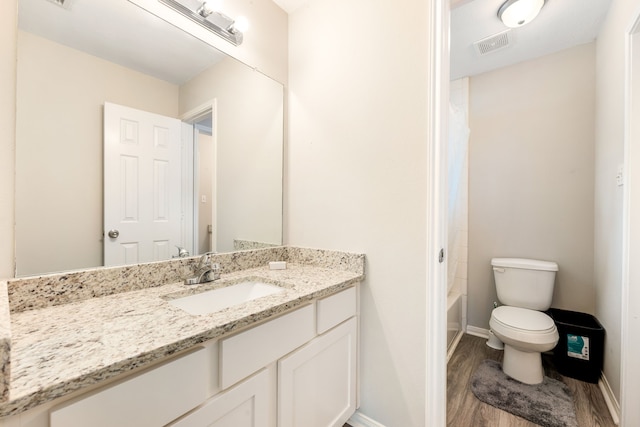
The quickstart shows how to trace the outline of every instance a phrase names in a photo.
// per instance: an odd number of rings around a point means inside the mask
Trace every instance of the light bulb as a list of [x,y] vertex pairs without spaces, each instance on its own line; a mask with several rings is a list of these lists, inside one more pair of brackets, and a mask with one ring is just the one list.
[[242,32],[242,33],[246,32],[249,28],[249,22],[246,17],[242,16],[238,16],[232,24],[229,30],[233,33],[238,32]]
[[197,11],[198,14],[205,18],[215,12],[221,10],[222,6],[222,0],[205,0]]

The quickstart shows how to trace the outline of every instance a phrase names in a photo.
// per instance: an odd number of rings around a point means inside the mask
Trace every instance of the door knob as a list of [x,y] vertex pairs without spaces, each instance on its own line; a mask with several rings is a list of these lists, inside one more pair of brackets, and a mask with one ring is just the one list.
[[108,236],[111,238],[115,238],[119,237],[119,231],[117,230],[109,230],[108,232]]

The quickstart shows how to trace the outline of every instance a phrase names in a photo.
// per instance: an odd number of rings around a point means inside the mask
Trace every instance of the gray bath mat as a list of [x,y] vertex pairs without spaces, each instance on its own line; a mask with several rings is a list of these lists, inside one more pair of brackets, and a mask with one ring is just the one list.
[[499,362],[492,360],[484,360],[477,369],[471,379],[471,390],[478,399],[486,403],[545,427],[578,427],[573,402],[569,388],[564,383],[545,376],[542,384],[532,385],[524,384],[507,376],[502,370]]

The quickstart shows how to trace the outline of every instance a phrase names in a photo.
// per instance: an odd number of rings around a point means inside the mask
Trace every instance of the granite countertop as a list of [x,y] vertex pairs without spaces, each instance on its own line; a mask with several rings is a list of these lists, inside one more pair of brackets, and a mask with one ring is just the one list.
[[[154,362],[208,340],[216,338],[302,305],[311,300],[332,294],[363,280],[364,271],[347,271],[325,266],[300,264],[288,262],[286,270],[270,270],[266,265],[223,274],[220,280],[202,285],[186,287],[181,282],[112,294],[58,305],[11,313],[11,366],[8,384],[8,398],[0,404],[0,417],[12,415],[77,390]],[[285,291],[206,315],[192,315],[168,303],[171,299],[236,283],[247,279],[257,279],[283,287]]]

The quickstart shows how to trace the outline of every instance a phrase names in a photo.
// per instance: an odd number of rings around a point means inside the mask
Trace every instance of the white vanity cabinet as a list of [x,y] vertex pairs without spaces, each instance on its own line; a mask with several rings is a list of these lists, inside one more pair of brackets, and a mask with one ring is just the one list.
[[136,373],[117,378],[88,392],[77,392],[14,416],[0,419],[0,427],[113,427],[159,427],[163,426],[180,427],[320,427],[341,426],[355,412],[357,404],[357,350],[358,334],[357,285],[229,335],[204,343],[170,359]]
[[[271,427],[275,425],[277,411],[277,427],[321,427],[342,426],[356,410],[357,362],[357,289],[353,287],[285,315],[229,337],[220,340],[220,384],[224,391],[171,426],[176,427]],[[263,369],[246,380],[239,381],[267,364],[269,368]]]
[[278,427],[295,427],[299,426],[314,427],[342,426],[356,410],[356,375],[357,321],[354,317],[317,338],[285,358],[278,362]]
[[357,314],[357,289],[353,287],[317,301],[316,325],[318,336],[304,346],[280,360],[278,364],[278,427],[295,427],[299,426],[312,427],[342,426],[356,410],[358,329]]

